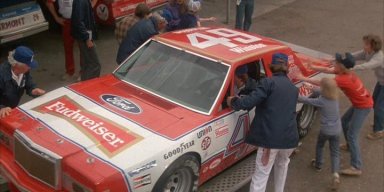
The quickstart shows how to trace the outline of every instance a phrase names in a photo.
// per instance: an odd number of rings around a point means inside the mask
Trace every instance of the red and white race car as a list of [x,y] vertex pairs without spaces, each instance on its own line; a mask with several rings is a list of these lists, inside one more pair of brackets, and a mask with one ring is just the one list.
[[[244,139],[250,127],[255,111],[234,111],[225,104],[226,98],[234,93],[234,74],[237,67],[248,64],[249,75],[257,80],[272,75],[268,67],[273,53],[282,52],[289,55],[289,76],[294,77],[298,72],[311,77],[320,75],[306,68],[306,62],[313,62],[320,65],[328,65],[328,61],[313,58],[293,51],[288,47],[277,41],[260,36],[225,28],[206,28],[202,27],[167,33],[155,37],[144,44],[122,63],[114,73],[100,78],[78,83],[52,91],[13,110],[12,115],[0,120],[0,174],[10,182],[13,189],[22,191],[119,192],[127,191],[146,192],[172,191],[179,192],[196,191],[197,187],[254,151],[255,147],[245,144]],[[307,106],[298,106],[299,129],[303,136],[313,120],[315,108]],[[292,78],[293,82],[300,88],[300,94],[310,96],[311,88]]]
[[98,23],[104,24],[111,25],[115,24],[116,21],[125,16],[133,14],[136,7],[139,3],[144,3],[150,7],[151,9],[155,9],[160,7],[164,5],[169,1],[167,0],[98,0],[97,4],[95,7],[95,12]]

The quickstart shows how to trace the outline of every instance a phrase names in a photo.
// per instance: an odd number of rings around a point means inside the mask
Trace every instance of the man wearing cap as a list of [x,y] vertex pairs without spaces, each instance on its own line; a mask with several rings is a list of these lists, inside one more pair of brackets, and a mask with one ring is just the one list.
[[270,69],[274,76],[261,79],[255,90],[247,96],[240,97],[234,96],[227,98],[227,104],[235,110],[241,110],[258,107],[253,121],[252,122],[250,133],[246,136],[246,143],[260,147],[257,152],[256,163],[256,169],[252,177],[250,188],[250,192],[265,192],[271,168],[274,167],[275,192],[283,192],[288,169],[288,165],[290,161],[289,157],[297,146],[299,139],[296,122],[296,106],[298,95],[298,90],[287,76],[288,66],[287,68],[288,56],[282,53],[277,53],[272,56],[272,61]]
[[29,70],[37,67],[37,62],[33,59],[34,53],[28,48],[24,46],[18,46],[15,50],[10,52],[8,57],[8,61],[0,65],[0,119],[10,114],[11,109],[17,107],[25,90],[28,95],[35,97],[45,94],[45,91],[36,87],[29,72]]
[[248,69],[247,65],[243,65],[243,66],[238,67],[235,72],[235,80],[236,88],[237,90],[235,91],[236,95],[241,97],[242,96],[249,95],[252,91],[256,89],[257,85],[257,81],[249,77],[248,73]]
[[[355,60],[351,53],[346,53],[344,58],[340,53],[336,53],[335,58],[336,62],[333,68],[322,67],[309,64],[308,67],[314,70],[330,74],[335,74],[335,80],[338,86],[348,98],[353,105],[344,113],[341,120],[344,134],[347,144],[341,145],[341,149],[350,151],[351,159],[350,161],[351,167],[341,171],[341,174],[354,176],[358,176],[362,174],[361,167],[362,169],[362,161],[359,144],[359,137],[361,129],[365,120],[373,106],[373,99],[370,93],[364,86],[361,80],[355,73],[350,70],[355,66]],[[320,80],[306,78],[301,76],[297,78],[316,85],[319,85]]]

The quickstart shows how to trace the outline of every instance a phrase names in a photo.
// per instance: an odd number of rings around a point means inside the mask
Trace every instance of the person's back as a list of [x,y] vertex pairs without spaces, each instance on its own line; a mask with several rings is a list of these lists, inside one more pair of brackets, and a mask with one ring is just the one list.
[[341,89],[351,102],[354,107],[363,108],[371,107],[373,106],[373,102],[372,97],[369,92],[364,86],[362,82],[358,76],[354,73],[352,72],[348,72],[350,73],[345,73],[337,74],[335,77],[338,86]]
[[158,31],[156,27],[153,19],[142,19],[132,26],[132,28],[128,31],[126,36],[123,40],[119,47],[118,53],[117,56],[116,61],[119,65],[122,62],[131,54],[142,44],[154,35],[158,34]]
[[[297,147],[298,137],[296,119],[296,107],[298,95],[298,90],[292,83],[286,75],[278,73],[272,77],[263,79],[260,83],[262,87],[267,87],[269,91],[268,96],[262,103],[257,106],[257,111],[253,124],[258,129],[252,129],[247,141],[258,146],[281,149],[292,148]],[[251,95],[256,93],[254,91]]]

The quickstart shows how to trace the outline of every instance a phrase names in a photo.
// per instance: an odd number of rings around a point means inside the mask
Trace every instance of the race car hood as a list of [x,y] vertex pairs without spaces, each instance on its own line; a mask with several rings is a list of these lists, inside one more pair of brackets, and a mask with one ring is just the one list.
[[[68,87],[60,88],[38,98],[21,106],[20,109],[38,121],[44,126],[64,137],[88,150],[94,150],[104,158],[110,159],[124,151],[128,154],[127,149],[133,149],[135,145],[142,143],[148,143],[145,146],[151,145],[150,141],[160,140],[158,142],[174,141],[197,128],[205,122],[207,117],[177,106],[173,104],[132,87],[120,81],[111,75],[98,79],[72,85]],[[52,139],[41,136],[41,140],[48,139]]]

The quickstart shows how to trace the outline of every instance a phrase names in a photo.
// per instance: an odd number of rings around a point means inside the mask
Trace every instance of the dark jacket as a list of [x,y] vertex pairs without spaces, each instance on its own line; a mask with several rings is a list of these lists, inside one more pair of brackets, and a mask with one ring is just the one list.
[[196,15],[189,13],[185,13],[180,16],[180,22],[178,26],[177,25],[177,29],[184,29],[197,27],[198,19]]
[[123,40],[119,47],[117,56],[116,61],[119,65],[120,64],[131,54],[139,47],[149,39],[153,36],[159,33],[157,27],[157,23],[155,19],[151,17],[150,19],[143,19],[134,24],[131,29],[127,31],[126,37]]
[[298,90],[292,83],[284,73],[278,73],[269,78],[265,78],[261,80],[255,91],[253,91],[250,95],[239,98],[234,98],[232,101],[232,105],[234,110],[247,109],[256,106],[257,108],[255,117],[252,123],[250,132],[246,138],[246,142],[253,145],[266,148],[279,149],[287,149],[297,147],[299,138],[297,130],[296,117],[296,106],[298,95]]
[[[77,40],[81,40],[85,41],[89,39],[93,40],[96,39],[97,34],[96,33],[96,27],[93,10],[92,7],[90,0],[76,0],[74,1],[73,2],[72,8],[71,25],[71,35]],[[90,37],[91,34],[91,39]]]
[[19,103],[21,98],[25,90],[28,95],[33,96],[31,92],[37,86],[33,83],[31,75],[30,76],[29,72],[24,74],[20,87],[18,86],[16,81],[12,78],[11,67],[11,65],[7,62],[6,62],[0,65],[0,108],[9,107],[13,108],[17,106],[18,106]]

